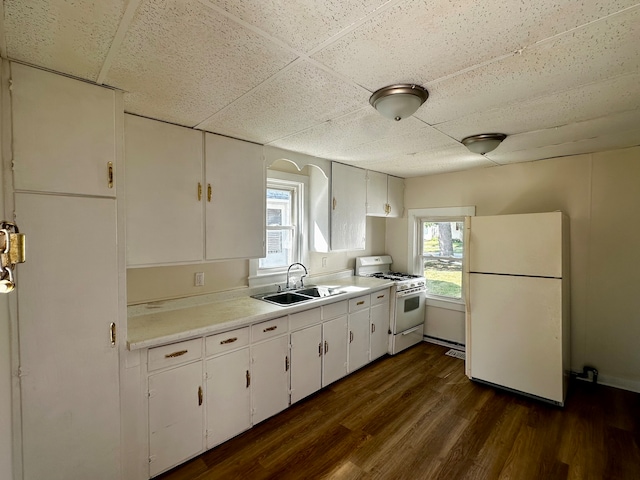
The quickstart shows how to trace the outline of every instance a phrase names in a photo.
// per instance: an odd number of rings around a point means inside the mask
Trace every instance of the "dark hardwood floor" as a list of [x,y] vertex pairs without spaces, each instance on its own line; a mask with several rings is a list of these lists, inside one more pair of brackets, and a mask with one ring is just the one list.
[[445,355],[446,348],[424,343],[393,357],[386,357],[341,380],[239,436],[158,477],[163,480],[248,479],[490,479],[579,479],[640,480],[640,394],[578,381],[572,383],[566,407],[560,408],[469,381],[464,374],[464,361]]

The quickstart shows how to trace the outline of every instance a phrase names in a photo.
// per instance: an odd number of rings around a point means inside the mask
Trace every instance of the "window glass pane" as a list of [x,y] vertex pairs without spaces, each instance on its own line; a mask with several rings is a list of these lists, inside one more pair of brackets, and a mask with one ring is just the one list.
[[290,230],[279,230],[269,230],[266,232],[267,240],[267,257],[259,259],[259,268],[272,268],[288,266],[292,263],[293,253],[292,243],[293,237],[293,232]]
[[266,220],[267,226],[288,226],[292,225],[292,192],[289,190],[284,190],[272,188],[267,188],[267,218]]
[[424,275],[427,280],[427,294],[462,299],[462,269],[463,247],[463,222],[423,222],[422,230],[423,236],[423,261]]

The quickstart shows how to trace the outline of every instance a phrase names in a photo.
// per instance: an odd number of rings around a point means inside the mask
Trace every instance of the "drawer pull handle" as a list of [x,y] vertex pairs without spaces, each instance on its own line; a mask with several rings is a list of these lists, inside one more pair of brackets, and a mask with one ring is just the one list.
[[246,388],[249,388],[250,386],[251,380],[251,376],[249,370],[246,370]]
[[239,339],[237,337],[233,337],[228,339],[227,339],[220,342],[221,346],[222,345],[233,343]]
[[354,338],[354,336],[353,331],[350,331],[350,338],[349,343],[352,343]]
[[268,327],[263,330],[263,332],[266,332],[264,333],[271,331],[273,331],[277,329],[277,325],[269,327]]
[[198,389],[198,405],[201,406],[203,402],[203,390],[201,386],[199,386]]
[[363,305],[365,303],[364,300],[362,301],[357,302],[356,306],[357,305]]
[[187,351],[189,350],[180,350],[182,351],[178,351],[168,354],[165,355],[165,358],[175,358],[183,355],[189,352]]
[[285,371],[288,371],[289,369],[290,364],[289,363],[289,357],[287,356],[285,356]]
[[383,295],[378,295],[377,298],[380,299],[385,297],[384,293]]

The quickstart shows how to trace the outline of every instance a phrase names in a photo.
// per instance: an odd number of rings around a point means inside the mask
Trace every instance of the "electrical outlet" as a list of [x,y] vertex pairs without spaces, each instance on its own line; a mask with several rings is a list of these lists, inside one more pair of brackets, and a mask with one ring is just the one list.
[[327,257],[322,257],[322,267],[327,267]]
[[204,286],[205,284],[204,272],[196,272],[195,275],[195,279],[194,283],[196,287],[200,286]]

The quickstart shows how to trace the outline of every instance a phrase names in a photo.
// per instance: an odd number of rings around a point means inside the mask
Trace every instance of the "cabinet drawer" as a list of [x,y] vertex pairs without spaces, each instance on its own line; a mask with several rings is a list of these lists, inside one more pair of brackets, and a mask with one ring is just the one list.
[[148,349],[148,370],[151,371],[171,366],[179,365],[201,357],[202,351],[202,338],[195,339],[154,348]]
[[279,318],[253,325],[251,329],[252,342],[258,342],[288,332],[287,327],[288,317],[281,317]]
[[349,300],[349,313],[353,312],[367,308],[370,306],[370,295],[366,295],[358,297]]
[[370,297],[371,297],[371,305],[375,305],[383,303],[389,301],[390,295],[390,290],[388,287],[387,289],[372,293]]
[[321,322],[321,308],[315,308],[313,309],[289,315],[290,325],[290,329],[295,330]]
[[209,356],[228,351],[245,346],[249,344],[249,327],[244,328],[205,337],[205,347],[206,355]]
[[341,301],[322,306],[322,319],[326,320],[339,317],[348,313],[348,301],[346,300]]

